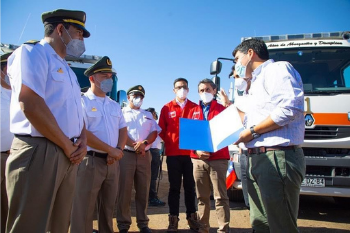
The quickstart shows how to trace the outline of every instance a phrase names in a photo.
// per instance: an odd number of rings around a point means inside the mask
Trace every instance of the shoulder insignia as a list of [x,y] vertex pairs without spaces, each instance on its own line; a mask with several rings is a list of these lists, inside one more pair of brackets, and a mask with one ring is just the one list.
[[34,40],[30,40],[28,41],[27,41],[23,44],[33,44],[34,45],[38,43],[39,42],[41,41]]

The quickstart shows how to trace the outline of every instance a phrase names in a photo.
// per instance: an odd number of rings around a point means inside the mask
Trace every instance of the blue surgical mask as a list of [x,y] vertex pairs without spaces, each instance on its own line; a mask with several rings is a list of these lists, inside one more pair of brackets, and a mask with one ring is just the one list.
[[2,71],[1,72],[3,73],[4,77],[3,79],[5,82],[6,83],[10,86],[11,85],[10,82],[9,76]]
[[[105,93],[111,92],[113,85],[113,81],[110,77],[109,79],[106,79],[102,81],[101,82],[96,79],[95,79],[100,85],[100,87],[99,88]],[[96,86],[98,87],[97,84]]]
[[[235,70],[237,75],[241,78],[245,78],[246,76],[246,66],[243,66],[241,62],[241,60],[248,54],[246,54],[241,58],[239,59],[235,65]],[[250,60],[249,60],[247,64],[249,64]]]

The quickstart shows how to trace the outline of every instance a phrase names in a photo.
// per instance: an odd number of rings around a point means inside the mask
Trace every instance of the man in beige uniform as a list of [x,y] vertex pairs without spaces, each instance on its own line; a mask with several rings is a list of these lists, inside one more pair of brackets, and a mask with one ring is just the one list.
[[145,90],[140,84],[129,89],[127,92],[129,102],[129,106],[123,108],[123,113],[127,126],[128,136],[124,152],[124,157],[120,161],[120,176],[117,211],[117,222],[120,233],[127,233],[131,224],[131,211],[130,209],[133,183],[135,188],[136,218],[138,227],[142,233],[148,233],[152,231],[148,228],[149,219],[147,216],[147,208],[151,175],[151,163],[152,157],[149,151],[151,146],[161,129],[153,118],[151,113],[139,108],[142,104],[145,94]]
[[123,153],[122,149],[125,145],[127,137],[127,130],[125,121],[119,104],[105,95],[112,90],[115,73],[112,69],[112,63],[106,55],[90,68],[86,70],[84,74],[89,77],[91,87],[82,97],[82,103],[85,123],[87,131],[88,149],[87,155],[79,166],[77,180],[77,184],[72,214],[71,225],[71,233],[91,233],[93,230],[93,215],[98,196],[100,196],[100,200],[98,203],[98,219],[99,231],[104,233],[107,232],[113,233],[113,215],[115,202],[116,202],[119,179],[119,160],[123,157]]
[[11,89],[8,75],[7,74],[7,60],[11,53],[1,55],[1,116],[1,221],[0,225],[1,233],[5,232],[6,223],[8,208],[8,204],[6,191],[5,172],[5,167],[7,159],[9,155],[11,144],[14,136],[10,131],[10,113],[9,115],[11,93]]
[[41,14],[45,29],[45,37],[41,41],[23,45],[14,51],[8,60],[8,74],[10,78],[12,91],[10,111],[10,129],[15,135],[11,148],[11,152],[6,165],[6,184],[9,203],[9,208],[6,232],[41,232],[62,233],[68,231],[78,165],[86,154],[86,136],[81,103],[80,88],[75,74],[64,59],[68,55],[79,57],[85,52],[84,39],[91,35],[85,28],[86,12],[65,10],[61,9]]

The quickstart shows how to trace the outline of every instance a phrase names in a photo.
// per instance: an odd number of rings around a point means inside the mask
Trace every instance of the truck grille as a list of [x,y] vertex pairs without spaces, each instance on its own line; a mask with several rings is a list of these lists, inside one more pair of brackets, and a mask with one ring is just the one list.
[[350,137],[350,127],[345,127],[347,126],[341,127],[332,127],[316,126],[315,128],[311,129],[305,129],[305,134],[304,139],[307,140],[315,140],[334,139],[338,139],[348,137]]

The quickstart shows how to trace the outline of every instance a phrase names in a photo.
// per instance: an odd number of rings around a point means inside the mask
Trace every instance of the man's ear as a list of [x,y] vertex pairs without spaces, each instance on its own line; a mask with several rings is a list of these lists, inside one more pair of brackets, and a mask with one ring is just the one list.
[[63,29],[64,31],[63,26],[64,28],[63,24],[58,24],[56,28],[57,32],[57,33],[60,37],[61,35],[62,37]]
[[90,82],[95,83],[95,81],[92,75],[90,76],[89,77]]

